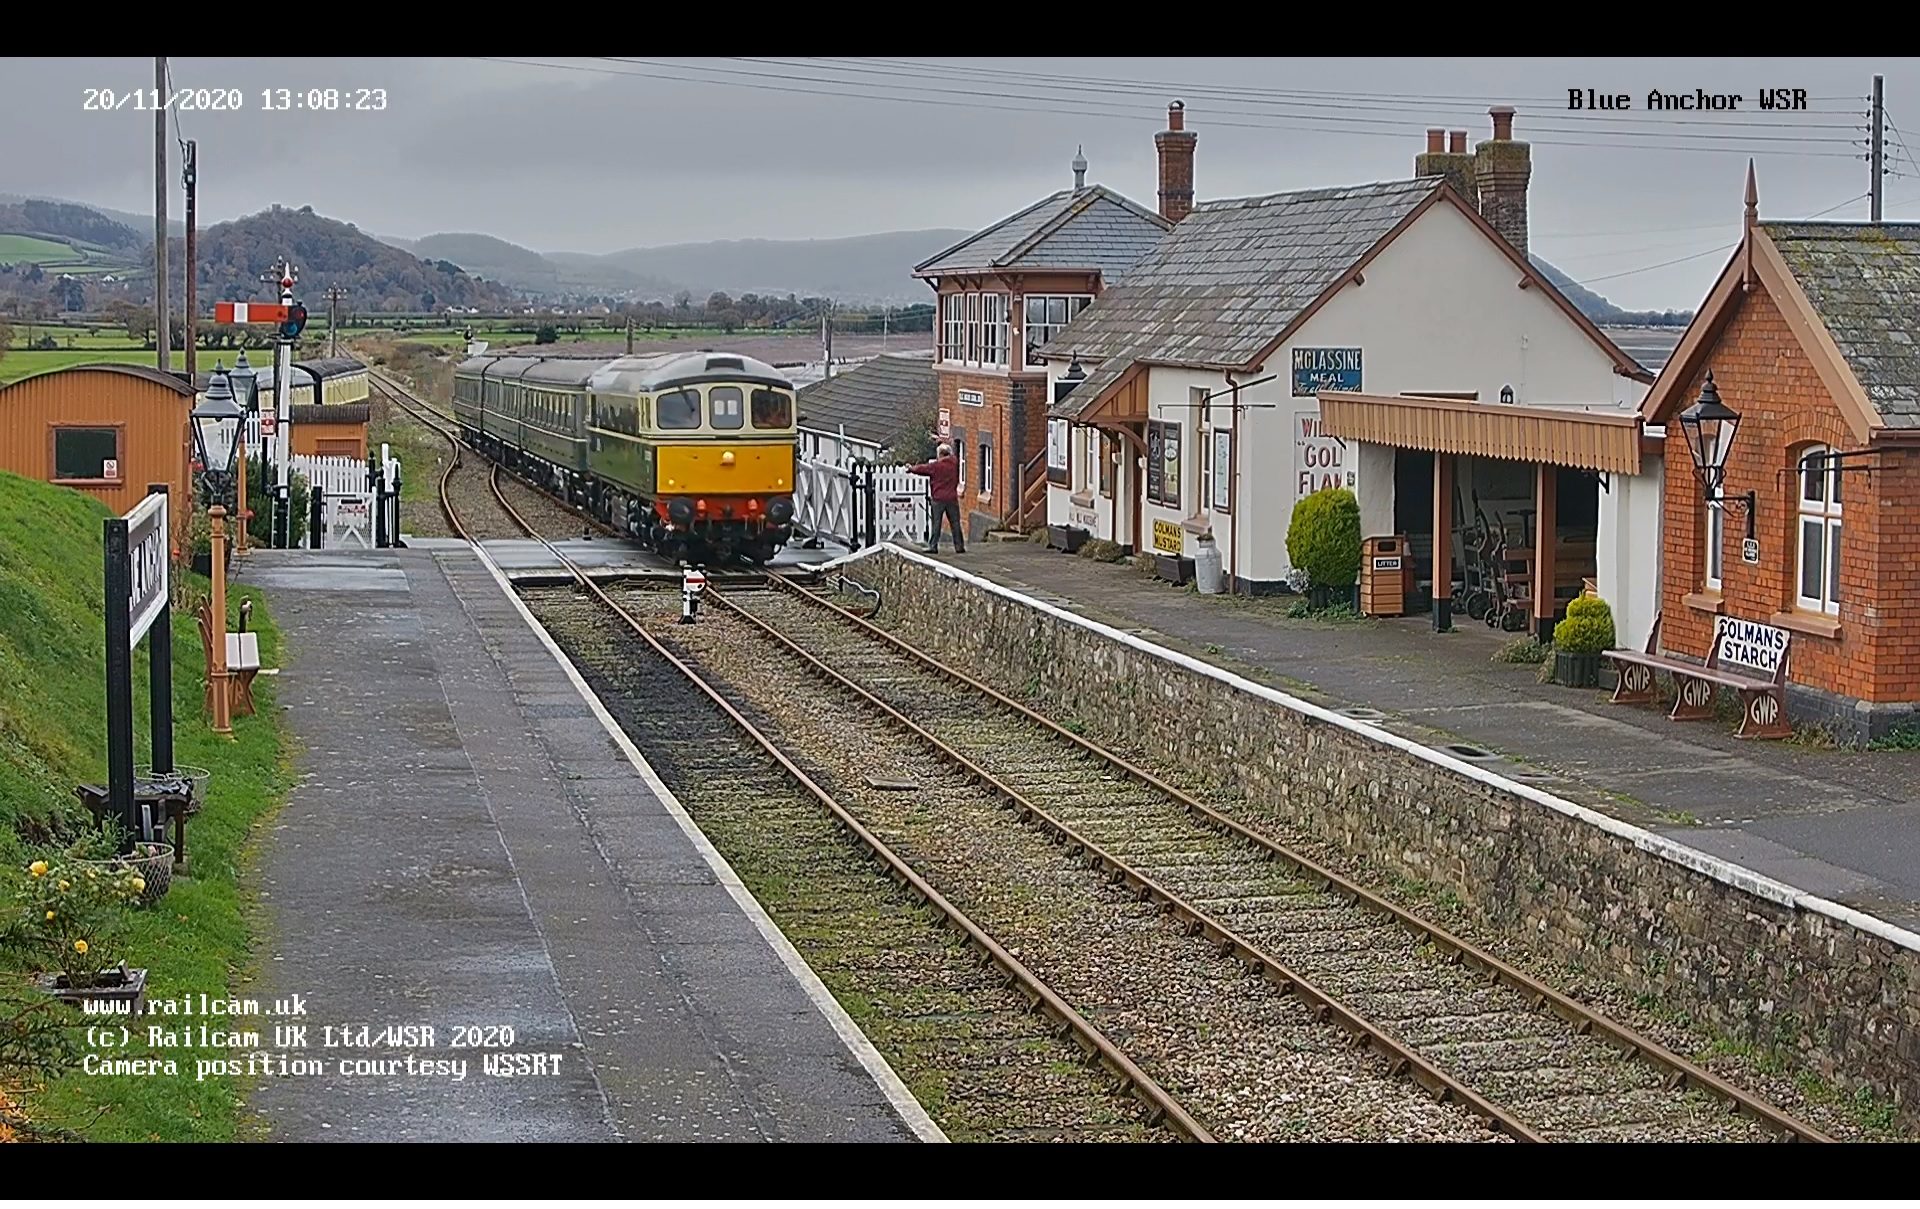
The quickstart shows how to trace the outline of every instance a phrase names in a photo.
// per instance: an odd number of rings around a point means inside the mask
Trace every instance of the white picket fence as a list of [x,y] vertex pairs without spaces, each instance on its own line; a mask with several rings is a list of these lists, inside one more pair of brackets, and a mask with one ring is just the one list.
[[[322,500],[322,546],[358,545],[370,549],[376,544],[374,513],[379,501],[368,463],[347,457],[294,454],[289,460],[290,470],[306,479],[310,491],[320,492]],[[388,541],[393,541],[398,515],[396,487],[400,479],[400,463],[383,444],[380,465],[387,494],[383,527]]]
[[[815,545],[830,541],[854,550],[868,539],[925,544],[930,534],[931,516],[927,479],[896,465],[858,462],[845,465],[801,459],[797,465],[794,492],[796,527]],[[872,518],[878,534],[866,534],[868,494],[873,496]]]

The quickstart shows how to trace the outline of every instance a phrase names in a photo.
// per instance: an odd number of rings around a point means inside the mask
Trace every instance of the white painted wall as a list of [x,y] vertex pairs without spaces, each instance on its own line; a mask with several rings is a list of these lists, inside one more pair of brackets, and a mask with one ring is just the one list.
[[1596,588],[1613,610],[1617,643],[1629,649],[1642,649],[1658,611],[1662,521],[1663,458],[1643,456],[1640,476],[1612,476],[1609,492],[1602,495],[1599,519]]

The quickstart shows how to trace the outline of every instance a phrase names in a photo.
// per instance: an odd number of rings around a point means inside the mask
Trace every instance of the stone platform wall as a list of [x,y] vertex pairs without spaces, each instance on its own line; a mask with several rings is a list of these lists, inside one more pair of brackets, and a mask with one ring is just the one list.
[[1235,779],[1248,795],[1248,825],[1268,814],[1404,876],[1452,891],[1478,919],[1552,961],[1570,961],[1754,1046],[1785,1048],[1839,1087],[1871,1086],[1909,1112],[1920,1102],[1920,937],[1472,765],[921,558],[886,548],[846,562],[847,575],[884,593],[882,621],[906,624],[905,636],[1086,727],[1090,738],[1123,736],[1209,785]]

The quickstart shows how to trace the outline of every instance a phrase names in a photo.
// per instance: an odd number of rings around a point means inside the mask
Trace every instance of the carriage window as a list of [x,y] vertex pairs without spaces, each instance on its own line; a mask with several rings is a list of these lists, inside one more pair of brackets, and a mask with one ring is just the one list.
[[792,426],[791,396],[784,392],[772,390],[754,390],[752,398],[752,413],[753,427],[761,429],[782,429]]
[[722,386],[709,388],[708,395],[710,425],[716,429],[740,429],[744,423],[743,408],[743,393],[740,387]]
[[657,395],[655,405],[658,427],[665,429],[691,429],[700,427],[700,405],[698,392],[689,388]]

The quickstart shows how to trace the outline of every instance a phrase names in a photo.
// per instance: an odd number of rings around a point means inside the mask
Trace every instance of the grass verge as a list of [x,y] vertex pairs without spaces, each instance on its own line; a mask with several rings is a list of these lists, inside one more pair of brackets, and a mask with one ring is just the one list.
[[[15,878],[33,853],[85,819],[72,786],[105,779],[102,523],[108,510],[80,493],[0,473],[0,857]],[[133,918],[127,960],[149,970],[149,998],[224,995],[249,958],[252,935],[240,875],[249,829],[282,799],[290,785],[288,747],[270,676],[255,681],[256,715],[234,719],[233,739],[218,739],[207,728],[203,711],[203,649],[190,609],[209,589],[197,575],[178,582],[173,622],[173,692],[177,762],[210,770],[206,807],[187,827],[193,877],[175,880],[167,896]],[[22,1097],[36,1124],[77,1130],[96,1140],[223,1140],[233,1137],[240,1105],[235,1086],[225,1078],[195,1079],[196,1059],[225,1056],[224,1049],[154,1048],[144,1044],[146,1023],[185,1025],[179,1017],[143,1020],[132,1045],[110,1056],[172,1058],[178,1075],[90,1075],[77,1068]],[[238,586],[228,595],[232,610],[251,597],[263,666],[278,666],[281,638],[257,590]],[[146,643],[135,651],[136,762],[148,759]],[[24,972],[15,962],[0,977],[15,978]]]

